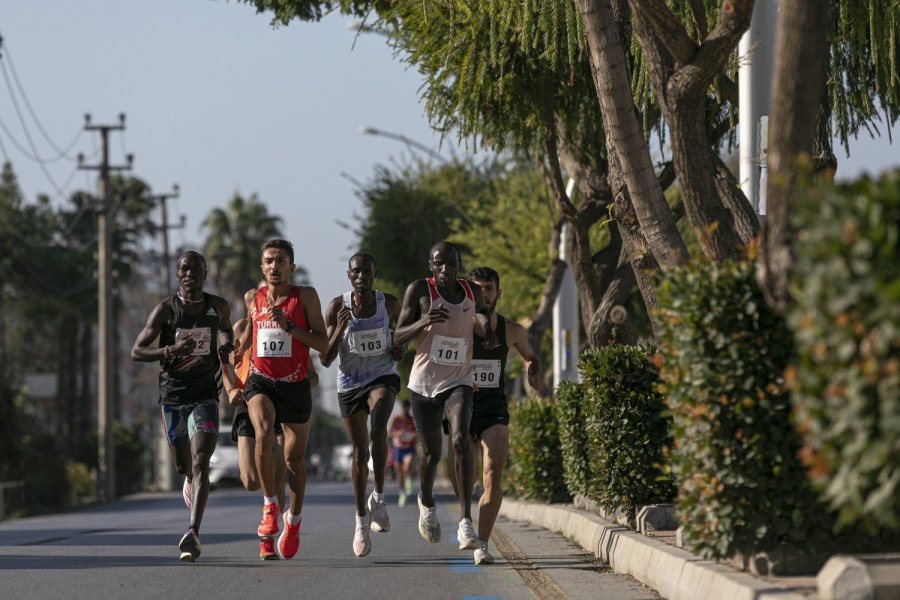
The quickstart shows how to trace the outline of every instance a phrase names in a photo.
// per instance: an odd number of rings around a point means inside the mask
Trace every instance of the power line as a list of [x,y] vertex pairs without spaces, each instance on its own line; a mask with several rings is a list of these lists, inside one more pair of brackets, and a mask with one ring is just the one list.
[[[0,33],[0,65],[4,65],[8,61],[13,79],[27,109],[42,136],[58,155],[54,158],[47,161],[52,162],[63,158],[72,162],[76,162],[76,158],[68,154],[75,146],[83,134],[83,130],[79,129],[65,150],[61,149],[47,132],[32,105],[18,75],[10,52],[8,46],[4,46],[4,38]],[[9,85],[8,77],[7,79],[7,85]],[[2,60],[6,58],[5,62]]]

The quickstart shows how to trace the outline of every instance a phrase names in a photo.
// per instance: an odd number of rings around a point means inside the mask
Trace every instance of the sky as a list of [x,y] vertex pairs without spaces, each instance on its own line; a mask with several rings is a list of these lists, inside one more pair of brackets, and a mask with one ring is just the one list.
[[[317,23],[272,28],[270,17],[243,3],[209,0],[6,0],[0,6],[0,29],[7,77],[14,67],[33,110],[56,145],[65,148],[82,129],[84,113],[90,112],[95,123],[115,123],[120,112],[127,113],[127,130],[111,137],[113,164],[123,164],[123,152],[135,153],[134,173],[162,194],[178,183],[182,195],[169,203],[170,220],[185,214],[187,227],[171,233],[171,246],[199,247],[203,239],[200,224],[215,206],[223,206],[234,192],[257,195],[283,222],[284,234],[295,243],[297,264],[305,267],[323,302],[348,289],[345,270],[355,235],[337,223],[352,223],[361,207],[352,182],[341,173],[364,182],[372,177],[376,165],[409,159],[411,150],[394,139],[359,134],[361,125],[403,135],[449,155],[426,121],[419,99],[420,75],[396,59],[380,35],[358,35],[346,27],[349,19],[336,15]],[[28,199],[45,192],[62,199],[75,189],[96,189],[95,172],[77,171],[68,159],[44,165],[53,181],[17,148],[7,132],[0,130],[0,138]],[[838,177],[848,178],[900,164],[899,152],[884,139],[873,142],[867,136],[854,144],[849,160],[840,149]],[[18,143],[32,154],[5,80],[0,80],[0,119]],[[11,80],[30,134],[43,158],[56,156],[44,140]],[[94,154],[98,136],[83,132],[70,153]]]

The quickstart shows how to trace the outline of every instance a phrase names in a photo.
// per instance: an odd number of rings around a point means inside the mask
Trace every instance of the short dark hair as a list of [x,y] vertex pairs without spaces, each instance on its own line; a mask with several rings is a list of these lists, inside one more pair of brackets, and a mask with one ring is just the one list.
[[350,257],[348,260],[348,270],[351,262],[355,259],[360,259],[365,262],[369,262],[373,267],[377,266],[374,258],[371,254],[364,252],[358,252]]
[[486,266],[482,266],[472,270],[468,275],[468,279],[471,281],[477,280],[482,281],[493,281],[499,289],[500,285],[500,277],[496,270]]
[[277,238],[266,240],[261,246],[261,252],[263,252],[267,249],[272,248],[281,249],[285,251],[290,260],[291,264],[294,264],[294,251],[293,244],[288,240]]
[[443,240],[434,244],[429,251],[429,260],[431,260],[435,252],[439,250],[452,249],[456,254],[459,263],[462,264],[462,253],[459,247],[455,244],[447,240]]
[[193,250],[189,250],[182,253],[179,257],[179,262],[183,258],[189,256],[194,256],[198,258],[201,262],[203,266],[204,271],[208,271],[207,263],[204,256],[198,252]]

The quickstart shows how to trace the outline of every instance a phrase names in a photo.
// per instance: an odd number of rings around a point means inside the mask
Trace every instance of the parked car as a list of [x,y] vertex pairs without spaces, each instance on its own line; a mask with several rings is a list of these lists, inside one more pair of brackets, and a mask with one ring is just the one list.
[[237,445],[231,440],[231,429],[229,425],[225,430],[220,430],[218,436],[216,448],[210,459],[210,472],[209,476],[211,489],[223,483],[240,482],[240,476],[238,460],[238,452]]
[[340,481],[349,480],[352,476],[351,470],[352,466],[353,449],[351,444],[340,444],[333,447],[331,459],[331,475],[333,479]]

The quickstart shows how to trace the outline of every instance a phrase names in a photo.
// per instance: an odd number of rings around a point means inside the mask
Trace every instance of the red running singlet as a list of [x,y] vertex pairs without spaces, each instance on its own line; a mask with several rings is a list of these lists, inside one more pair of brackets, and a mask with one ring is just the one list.
[[[253,355],[251,373],[261,375],[272,380],[290,382],[301,381],[306,378],[309,355],[309,347],[284,330],[275,322],[266,317],[268,286],[258,289],[251,311],[251,317],[253,329]],[[292,321],[297,329],[308,330],[308,324],[300,299],[300,287],[292,285],[288,297],[275,306],[281,308],[287,320]]]

